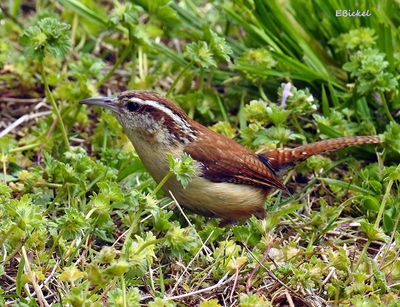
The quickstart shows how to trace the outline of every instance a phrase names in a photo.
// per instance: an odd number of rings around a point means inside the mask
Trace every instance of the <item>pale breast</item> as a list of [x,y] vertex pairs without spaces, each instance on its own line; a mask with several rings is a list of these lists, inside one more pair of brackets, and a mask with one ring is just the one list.
[[167,154],[171,153],[175,156],[179,157],[184,151],[176,147],[176,152],[172,152],[161,142],[159,138],[162,137],[162,134],[145,135],[146,140],[143,140],[141,135],[137,133],[130,133],[127,130],[126,132],[140,158],[147,169],[156,182],[159,182],[165,177],[169,170],[169,164],[167,158]]

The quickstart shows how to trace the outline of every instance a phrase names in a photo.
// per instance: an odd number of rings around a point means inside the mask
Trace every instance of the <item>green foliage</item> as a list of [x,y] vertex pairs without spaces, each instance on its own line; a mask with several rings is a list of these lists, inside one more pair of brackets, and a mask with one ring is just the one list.
[[216,60],[215,62],[214,56],[209,47],[207,43],[203,41],[201,41],[202,42],[188,44],[186,47],[186,54],[187,58],[196,63],[202,68],[207,69],[211,67],[216,67],[217,65]]
[[178,158],[173,158],[172,154],[168,154],[167,157],[169,163],[169,167],[172,174],[176,176],[177,180],[181,183],[184,188],[189,184],[192,178],[195,174],[195,160],[192,159],[189,154],[184,153],[183,155]]
[[136,307],[142,306],[140,305],[140,301],[141,297],[138,289],[137,288],[133,288],[128,291],[127,290],[125,294],[121,289],[112,289],[108,294],[108,301],[109,306],[115,307],[119,307],[124,306],[124,301],[125,303],[129,302],[129,306]]
[[359,224],[361,224],[361,228],[360,229],[366,234],[367,238],[371,241],[384,241],[387,239],[384,234],[382,230],[378,229],[373,225],[365,221],[363,221]]
[[[249,306],[291,305],[287,298],[292,296],[293,304],[320,304],[365,306],[394,305],[399,299],[400,265],[399,256],[400,177],[399,78],[400,74],[399,5],[396,1],[374,0],[366,6],[363,0],[354,0],[347,9],[374,10],[369,18],[337,18],[337,1],[278,0],[264,1],[169,1],[165,0],[97,1],[59,0],[29,6],[13,0],[1,4],[0,51],[0,133],[15,122],[20,124],[0,140],[0,305],[109,306],[216,306],[233,304]],[[284,146],[291,147],[333,137],[357,135],[382,135],[383,144],[355,147],[322,156],[314,156],[289,169],[279,170],[289,191],[271,191],[265,202],[266,219],[253,218],[223,227],[218,226],[218,220],[193,214],[180,204],[183,214],[168,196],[157,191],[173,177],[186,187],[202,167],[189,156],[168,156],[170,171],[158,186],[149,175],[112,113],[79,105],[79,100],[92,96],[114,96],[127,89],[152,89],[173,99],[194,119],[258,153]],[[19,118],[28,113],[36,117],[32,120],[20,122]],[[309,293],[299,301],[298,293]],[[54,114],[46,115],[50,104]],[[38,288],[47,302],[42,302]]]
[[70,64],[71,74],[72,72],[73,77],[80,81],[85,81],[89,79],[95,79],[100,80],[103,74],[102,70],[104,67],[104,63],[98,58],[86,53],[82,53],[79,58],[79,61],[74,62]]
[[77,210],[72,208],[70,210],[69,208],[65,210],[63,217],[58,218],[56,222],[60,231],[66,239],[74,238],[80,235],[80,231],[87,229],[88,225],[84,215]]
[[384,134],[384,140],[385,144],[389,149],[394,151],[398,153],[400,153],[400,137],[399,139],[400,131],[400,125],[396,123],[391,122],[387,127],[387,129]]
[[159,298],[157,298],[153,301],[149,302],[148,306],[151,307],[174,307],[177,305],[171,301],[163,300]]
[[200,307],[219,307],[221,306],[216,299],[212,299],[210,300],[201,302],[199,306]]
[[271,123],[277,126],[280,125],[286,121],[288,114],[288,112],[282,109],[282,107],[271,104],[267,106],[266,102],[253,100],[249,104],[244,107],[244,113],[249,121],[255,123],[262,125],[267,125],[265,124]]
[[138,10],[135,6],[130,3],[121,3],[117,1],[115,1],[114,7],[109,20],[115,28],[116,27],[121,23],[123,23],[126,25],[133,25],[137,23],[138,15]]
[[133,274],[136,276],[142,276],[146,271],[149,265],[151,266],[155,257],[154,249],[155,239],[154,235],[150,232],[147,232],[144,238],[137,236],[135,236],[136,241],[130,240],[125,244],[125,253],[123,256],[129,261],[131,274]]
[[369,48],[364,50],[358,51],[350,57],[350,62],[347,62],[343,67],[346,71],[350,72],[351,77],[356,78],[356,91],[362,95],[377,91],[386,92],[395,90],[398,84],[396,78],[392,73],[387,71],[387,69],[389,62],[385,60],[385,55],[378,50]]
[[258,49],[252,49],[248,50],[242,55],[237,59],[237,64],[235,65],[236,69],[244,73],[245,77],[251,81],[257,83],[259,83],[267,79],[266,77],[258,76],[254,73],[251,72],[246,68],[250,66],[255,67],[260,67],[264,69],[273,69],[277,65],[277,61],[273,57],[270,51],[264,48],[260,48]]
[[249,104],[245,106],[244,110],[244,114],[245,114],[247,119],[252,122],[261,124],[262,125],[267,123],[267,113],[265,103],[262,101],[258,101],[252,100]]
[[210,48],[216,57],[218,57],[228,62],[230,61],[230,57],[233,53],[232,48],[227,44],[226,40],[222,37],[218,36],[218,34],[211,30],[210,31],[210,37],[211,35],[210,44]]
[[0,39],[0,67],[3,67],[7,61],[7,58],[8,60],[10,50],[9,43],[8,41],[4,39]]
[[156,18],[165,23],[170,25],[171,24],[175,24],[179,20],[177,15],[175,11],[171,8],[169,0],[135,0],[134,2],[138,4],[144,8],[149,14],[151,17]]
[[27,51],[32,57],[41,61],[43,60],[46,54],[57,57],[64,57],[70,48],[70,26],[53,18],[42,18],[35,24],[27,29],[26,30],[21,37],[21,43],[26,46]]
[[335,38],[331,40],[331,43],[336,46],[339,51],[350,51],[363,49],[370,48],[374,46],[376,42],[376,37],[374,29],[368,28],[360,28],[354,29],[349,31],[348,33],[344,33]]
[[168,231],[166,235],[166,241],[165,243],[168,247],[173,255],[179,257],[183,257],[185,254],[185,252],[191,252],[194,248],[198,247],[198,239],[193,228],[189,227],[190,228],[181,228],[177,225],[173,225]]
[[210,129],[218,133],[228,137],[230,138],[234,138],[236,131],[229,123],[220,121],[220,122],[217,123],[210,127]]
[[[301,89],[296,88],[295,86],[291,86],[290,89],[291,95],[287,99],[286,105],[288,110],[292,113],[300,115],[301,114],[310,114],[314,113],[319,108],[318,103],[315,99],[311,93],[309,88]],[[277,93],[281,96],[283,95],[284,84],[281,84],[281,86]]]
[[268,301],[256,294],[246,294],[242,293],[240,296],[240,307],[257,307],[266,306],[264,307],[272,306],[272,304]]
[[82,278],[86,275],[85,274],[73,266],[69,267],[64,268],[63,272],[58,277],[60,281],[64,281],[68,282],[73,283]]
[[1,222],[1,229],[0,234],[1,242],[7,244],[11,247],[15,246],[18,242],[27,240],[31,237],[33,233],[42,231],[45,224],[42,213],[39,207],[33,205],[31,196],[27,194],[21,197],[19,200],[15,199],[8,199],[7,195],[8,191],[3,188],[3,194],[5,198],[2,203],[0,216],[2,216]]

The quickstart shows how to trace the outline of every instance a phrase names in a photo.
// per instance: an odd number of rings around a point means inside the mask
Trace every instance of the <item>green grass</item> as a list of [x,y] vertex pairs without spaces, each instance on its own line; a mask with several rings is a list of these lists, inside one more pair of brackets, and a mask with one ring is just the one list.
[[[191,1],[136,0],[129,3],[62,0],[56,2],[40,1],[34,2],[8,1],[0,5],[0,286],[0,304],[23,306],[102,306],[193,306],[249,306],[288,305],[301,306],[338,305],[371,306],[383,305],[398,306],[400,299],[400,198],[398,189],[400,178],[400,108],[399,87],[400,57],[399,4],[394,1],[288,1]],[[237,225],[219,227],[219,221],[192,214],[163,193],[147,172],[112,114],[80,105],[79,101],[90,96],[115,95],[126,89],[152,89],[178,102],[191,117],[255,151],[285,146],[290,147],[332,137],[352,135],[382,135],[383,145],[357,147],[324,156],[313,157],[289,170],[284,180],[292,194],[274,192],[266,201],[267,216],[263,221],[252,218]],[[185,184],[191,179],[190,157],[179,160],[170,159],[171,173]],[[371,17],[341,18],[334,16],[337,9],[370,10]],[[284,109],[280,102],[286,82],[293,84]],[[24,121],[16,122],[25,113],[35,118]]]

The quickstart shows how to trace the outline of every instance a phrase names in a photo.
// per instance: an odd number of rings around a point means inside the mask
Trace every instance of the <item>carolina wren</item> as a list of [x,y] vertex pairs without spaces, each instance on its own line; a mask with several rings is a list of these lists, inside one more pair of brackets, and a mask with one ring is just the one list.
[[170,178],[162,188],[166,191],[171,191],[179,203],[191,210],[202,215],[221,218],[227,221],[235,221],[244,219],[254,214],[261,219],[265,216],[264,205],[266,196],[275,189],[286,189],[277,174],[279,170],[292,164],[316,154],[355,145],[374,143],[381,143],[381,138],[373,136],[364,136],[346,137],[322,141],[297,147],[292,149],[276,149],[257,154],[226,137],[216,133],[188,117],[183,110],[170,100],[154,92],[138,90],[132,90],[121,93],[117,98],[105,97],[84,99],[81,103],[101,106],[112,110],[124,129],[142,161],[154,179],[158,182],[162,180],[169,170],[166,154],[171,152],[173,156],[178,157],[185,153],[189,154],[195,161],[195,176],[185,189],[175,178]]

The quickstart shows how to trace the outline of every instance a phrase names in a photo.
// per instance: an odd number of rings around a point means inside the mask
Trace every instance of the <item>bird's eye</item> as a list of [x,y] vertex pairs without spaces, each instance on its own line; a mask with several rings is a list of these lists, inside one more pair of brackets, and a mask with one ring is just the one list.
[[139,107],[139,103],[131,101],[129,101],[126,105],[127,109],[131,112],[137,111]]

